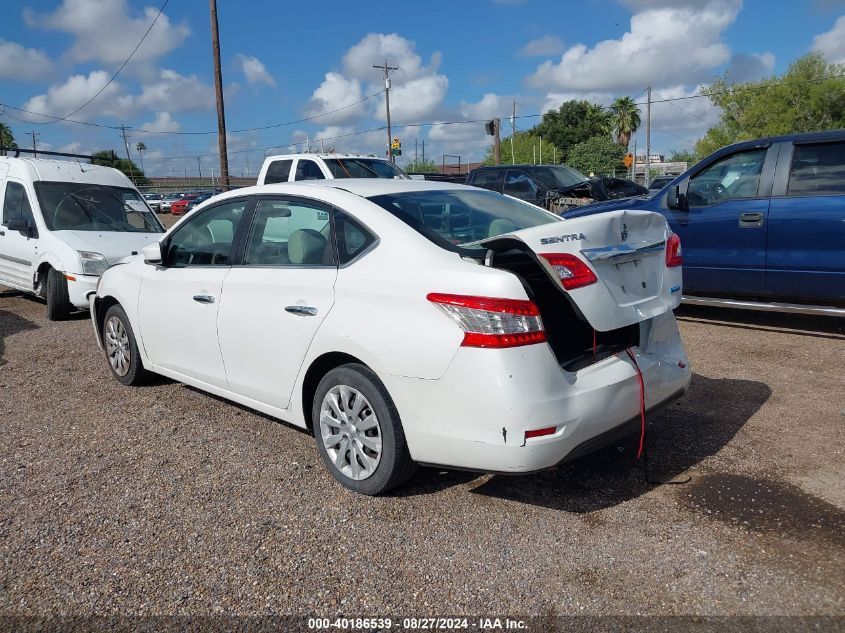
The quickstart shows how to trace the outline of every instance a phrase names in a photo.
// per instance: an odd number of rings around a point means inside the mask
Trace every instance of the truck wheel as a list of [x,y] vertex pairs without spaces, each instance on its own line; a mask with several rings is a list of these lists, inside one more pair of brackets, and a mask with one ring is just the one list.
[[47,287],[46,291],[47,309],[47,316],[49,320],[54,321],[66,320],[73,308],[69,300],[67,282],[63,274],[51,268],[47,271]]

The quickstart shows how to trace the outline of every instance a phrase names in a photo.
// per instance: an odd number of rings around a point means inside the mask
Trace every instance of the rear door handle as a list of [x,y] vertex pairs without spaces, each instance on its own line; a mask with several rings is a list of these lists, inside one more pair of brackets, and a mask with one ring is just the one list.
[[316,307],[297,305],[289,305],[284,308],[286,312],[300,316],[316,316],[318,311]]
[[758,212],[748,212],[739,214],[739,228],[752,228],[761,227],[763,224],[763,214]]
[[193,300],[200,303],[209,304],[213,304],[215,301],[215,297],[208,295],[194,295]]

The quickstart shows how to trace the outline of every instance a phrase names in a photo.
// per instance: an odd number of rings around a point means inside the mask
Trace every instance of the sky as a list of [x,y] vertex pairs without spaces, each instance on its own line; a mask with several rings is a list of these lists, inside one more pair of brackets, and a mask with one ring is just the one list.
[[[544,112],[571,98],[584,98],[606,105],[619,96],[630,96],[644,105],[649,84],[655,101],[694,94],[721,75],[736,83],[781,73],[798,57],[815,50],[832,62],[845,63],[845,0],[492,0],[440,1],[294,2],[271,0],[217,0],[231,174],[256,174],[265,155],[321,149],[384,155],[386,142],[383,75],[371,66],[387,62],[394,67],[390,100],[394,135],[404,144],[400,165],[413,158],[425,141],[425,159],[448,162],[481,160],[490,144],[482,120],[498,116],[507,135],[514,103],[516,129],[530,129]],[[40,149],[86,153],[106,148],[125,153],[120,127],[125,124],[133,160],[140,163],[136,143],[147,145],[142,159],[148,175],[195,175],[218,170],[217,129],[208,3],[203,0],[169,0],[159,15],[164,0],[6,0],[0,32],[0,119],[12,128],[20,147],[31,147],[33,130]],[[688,149],[720,115],[705,97],[652,105],[652,154]],[[111,80],[137,46],[133,57],[97,98],[78,110]],[[645,146],[644,128],[636,136],[639,151]]]

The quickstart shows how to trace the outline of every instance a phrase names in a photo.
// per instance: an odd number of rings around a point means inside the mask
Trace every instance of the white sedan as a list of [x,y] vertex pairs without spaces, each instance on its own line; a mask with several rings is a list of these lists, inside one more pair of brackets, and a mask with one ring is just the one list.
[[228,192],[203,203],[137,256],[106,270],[90,303],[93,323],[114,378],[127,385],[140,384],[152,371],[311,430],[326,467],[339,482],[358,492],[373,495],[403,484],[420,464],[495,472],[524,473],[554,466],[642,428],[642,413],[681,397],[690,383],[690,369],[673,313],[681,298],[681,244],[658,213],[621,210],[567,221],[524,202],[482,189],[436,182],[374,179],[267,185]]

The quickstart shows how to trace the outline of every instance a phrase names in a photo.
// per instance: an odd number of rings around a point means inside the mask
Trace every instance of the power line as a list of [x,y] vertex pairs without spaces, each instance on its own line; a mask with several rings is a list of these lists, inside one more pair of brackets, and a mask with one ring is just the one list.
[[132,58],[146,38],[170,0],[164,0],[162,5],[157,14],[144,34],[138,43],[123,63],[105,85],[94,95],[87,101],[73,111],[66,115],[47,122],[41,122],[35,123],[41,125],[47,125],[66,120],[82,110],[97,98],[115,80]]
[[[702,117],[686,110],[682,108],[673,102],[667,101],[673,107],[685,114],[689,116],[697,119],[711,126],[715,127],[717,124],[713,123]],[[662,96],[659,92],[658,95]]]

